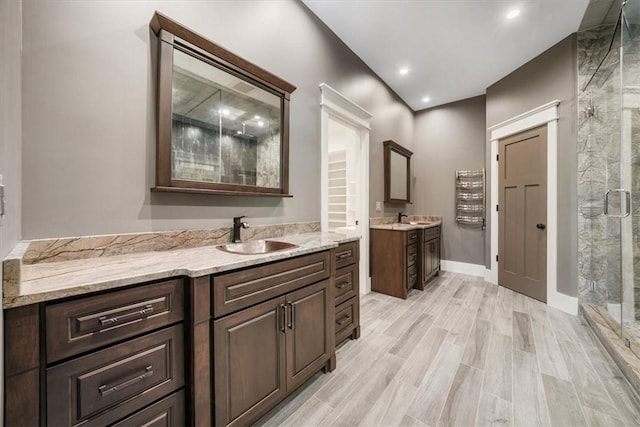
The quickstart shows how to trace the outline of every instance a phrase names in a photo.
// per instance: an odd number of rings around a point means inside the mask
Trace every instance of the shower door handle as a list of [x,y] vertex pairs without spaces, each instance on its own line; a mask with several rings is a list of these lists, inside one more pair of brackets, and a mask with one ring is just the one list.
[[[622,218],[626,217],[630,215],[631,203],[631,197],[630,192],[624,189],[610,189],[605,193],[604,200],[604,215],[615,218]],[[620,214],[609,214],[609,195],[612,193],[625,193],[625,206],[624,213]]]

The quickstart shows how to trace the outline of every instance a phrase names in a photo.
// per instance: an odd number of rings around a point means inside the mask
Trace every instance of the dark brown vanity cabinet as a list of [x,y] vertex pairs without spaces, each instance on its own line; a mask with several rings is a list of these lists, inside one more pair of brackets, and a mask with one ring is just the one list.
[[[111,425],[138,425],[130,420],[168,420],[177,425],[185,424],[185,400],[184,396],[185,372],[184,280],[176,279],[56,302],[36,304],[5,310],[5,376],[6,392],[4,425],[94,426]],[[22,361],[26,354],[31,355]]]
[[405,299],[411,288],[423,290],[431,279],[439,273],[440,265],[440,226],[421,229],[403,230],[371,229],[371,270],[372,290]]
[[405,299],[410,289],[414,287],[418,282],[419,237],[418,230],[410,230],[406,231],[398,230],[371,229],[371,269],[372,291],[378,292]]
[[335,367],[335,341],[359,336],[358,242],[351,242],[332,249],[208,276],[171,279],[5,310],[5,426],[41,425],[62,426],[134,425],[199,426],[250,425],[320,370],[330,371]]
[[[309,255],[228,274],[213,278],[216,293],[224,292],[228,297],[232,295],[259,302],[261,296],[265,301],[214,320],[214,369],[215,425],[247,425],[257,420],[288,394],[322,368],[328,369],[330,360],[334,355],[333,325],[334,307],[331,291],[331,259],[329,251]],[[225,305],[221,302],[216,305],[220,314],[226,312]]]

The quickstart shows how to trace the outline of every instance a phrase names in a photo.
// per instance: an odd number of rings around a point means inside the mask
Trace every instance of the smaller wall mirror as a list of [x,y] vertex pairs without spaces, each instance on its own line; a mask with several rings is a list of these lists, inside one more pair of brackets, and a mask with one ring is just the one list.
[[394,142],[389,140],[383,142],[384,146],[384,201],[394,203],[411,203],[410,186],[410,179],[411,175],[410,164],[410,158],[413,153],[409,150]]
[[156,12],[150,25],[159,38],[158,73],[158,132],[155,191],[174,191],[234,195],[271,196],[288,197],[289,98],[295,87],[193,32],[185,27]]

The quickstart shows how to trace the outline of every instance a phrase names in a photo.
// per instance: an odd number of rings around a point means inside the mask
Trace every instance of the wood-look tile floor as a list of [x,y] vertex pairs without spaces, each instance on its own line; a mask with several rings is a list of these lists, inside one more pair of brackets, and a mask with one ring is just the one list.
[[478,278],[453,273],[442,273],[425,292],[412,291],[407,301],[372,292],[361,298],[361,339],[348,342],[337,350],[337,370],[328,374],[319,374],[259,421],[263,426],[425,426],[446,425],[469,426],[605,426],[640,425],[640,403],[622,374],[582,318],[571,316],[505,288],[489,284]]

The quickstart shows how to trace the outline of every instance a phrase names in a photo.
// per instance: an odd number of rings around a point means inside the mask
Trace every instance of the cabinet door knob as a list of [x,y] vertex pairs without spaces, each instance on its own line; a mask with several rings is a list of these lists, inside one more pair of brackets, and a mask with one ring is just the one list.
[[543,224],[540,223],[536,225],[536,228],[542,230],[543,230],[547,227],[545,226],[547,225]]

